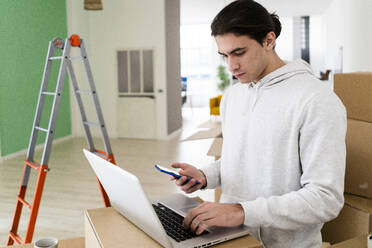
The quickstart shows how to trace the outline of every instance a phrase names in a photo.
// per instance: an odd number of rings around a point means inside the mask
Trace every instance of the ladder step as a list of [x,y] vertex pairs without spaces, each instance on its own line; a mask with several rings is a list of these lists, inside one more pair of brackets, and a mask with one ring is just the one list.
[[87,122],[83,122],[84,125],[93,126],[100,126],[100,124],[99,123],[89,122],[85,121]]
[[57,60],[65,58],[62,56],[56,56],[54,57],[49,57],[49,60]]
[[14,233],[10,231],[9,235],[13,240],[14,241],[18,244],[20,244],[24,243],[22,239],[19,235],[15,234]]
[[81,59],[82,61],[83,57],[79,56],[77,57],[69,57],[70,60],[77,60]]
[[106,156],[105,155],[101,153],[96,151],[95,153],[94,151],[94,154],[106,160]]
[[25,160],[25,163],[32,168],[38,170],[40,170],[40,166],[41,168],[40,164],[37,164],[39,163],[32,161],[34,162],[31,162],[27,160]]
[[35,125],[35,129],[46,132],[47,134],[49,131],[49,130],[36,126]]
[[86,90],[76,90],[75,93],[80,94],[84,94],[91,95],[94,93],[92,91]]
[[54,96],[57,94],[54,92],[42,92],[43,95],[50,95]]
[[19,201],[23,204],[30,209],[32,208],[31,204],[30,204],[20,197],[18,195],[18,201]]
[[[55,57],[50,57],[49,60],[57,60],[65,58],[62,56],[53,56]],[[80,56],[76,57],[68,57],[68,59],[73,60],[81,60],[84,58]]]

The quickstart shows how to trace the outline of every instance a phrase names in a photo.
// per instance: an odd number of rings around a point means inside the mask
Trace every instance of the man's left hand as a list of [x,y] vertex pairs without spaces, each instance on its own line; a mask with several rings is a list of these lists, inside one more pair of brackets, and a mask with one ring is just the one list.
[[205,230],[210,227],[215,226],[223,226],[228,227],[237,226],[243,224],[245,217],[243,207],[239,204],[227,204],[217,203],[205,202],[195,208],[190,210],[184,220],[183,224],[184,228],[189,229],[199,235]]

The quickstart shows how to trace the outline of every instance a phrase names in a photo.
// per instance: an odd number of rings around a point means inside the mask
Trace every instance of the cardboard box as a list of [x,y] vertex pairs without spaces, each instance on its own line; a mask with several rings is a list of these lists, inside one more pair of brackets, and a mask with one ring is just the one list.
[[345,187],[345,192],[367,197],[372,198],[372,123],[348,119],[348,126],[346,138],[347,151],[346,162]]
[[330,248],[331,246],[331,244],[327,242],[323,242],[321,248]]
[[367,248],[367,241],[368,235],[366,234],[359,236],[355,238],[335,244],[329,247],[332,248]]
[[201,126],[203,130],[200,130],[191,135],[181,141],[188,141],[193,140],[206,139],[222,137],[222,133],[221,124],[220,122],[215,122],[215,123],[208,121],[199,126],[199,129]]
[[325,224],[322,230],[322,234],[323,240],[329,242],[333,244],[337,243],[363,235],[372,232],[372,200],[356,196],[345,194],[345,204],[338,217],[335,219]]
[[327,242],[323,242],[322,244],[322,248],[330,248],[331,246],[331,244]]
[[[216,161],[217,160],[220,159],[222,151],[222,147],[223,139],[222,137],[217,137],[219,138],[215,138],[208,152],[207,153],[208,156],[214,156]],[[219,202],[221,197],[222,192],[221,188],[216,188],[214,193],[215,202]]]
[[[110,207],[111,208],[103,208],[88,210],[85,211],[85,222],[86,248],[116,248],[123,247],[150,248],[163,247],[125,218]],[[243,237],[219,244],[213,247],[223,248],[234,247],[259,248],[262,248],[262,244],[252,237],[248,235]]]
[[[223,140],[222,135],[221,123],[219,122],[209,120],[205,122],[198,126],[198,128],[204,129],[196,132],[190,136],[182,140],[185,141],[195,140],[202,139],[208,139],[213,138],[214,140],[209,149],[207,153],[208,156],[213,156],[217,161],[221,156],[222,148],[222,144]],[[219,188],[215,189],[215,194],[214,198],[215,202],[219,202],[221,195],[221,190],[222,189]]]
[[344,104],[347,110],[347,114],[348,118],[369,122],[372,122],[372,103],[371,99],[372,95],[372,73],[365,73],[352,73],[334,74],[334,91],[340,98]]
[[223,137],[218,137],[216,138],[215,138],[207,153],[208,156],[214,156],[217,161],[221,156],[222,150]]

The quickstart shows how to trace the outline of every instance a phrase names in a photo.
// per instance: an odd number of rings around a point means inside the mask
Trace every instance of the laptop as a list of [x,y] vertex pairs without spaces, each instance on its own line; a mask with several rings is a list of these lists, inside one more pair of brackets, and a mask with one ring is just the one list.
[[185,229],[181,226],[184,218],[189,210],[199,205],[200,203],[182,194],[172,194],[157,200],[149,201],[137,177],[121,168],[107,161],[99,156],[84,149],[83,151],[95,173],[109,197],[113,208],[122,215],[163,246],[167,248],[173,248],[206,247],[235,238],[243,236],[248,234],[248,228],[243,225],[236,227],[212,227],[208,229],[201,235],[197,235]]

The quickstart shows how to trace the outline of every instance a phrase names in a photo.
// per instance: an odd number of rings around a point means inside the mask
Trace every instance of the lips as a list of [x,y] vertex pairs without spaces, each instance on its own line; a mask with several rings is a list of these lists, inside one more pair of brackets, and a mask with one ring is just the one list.
[[243,77],[242,76],[246,73],[243,72],[244,73],[239,73],[233,75],[237,78]]

